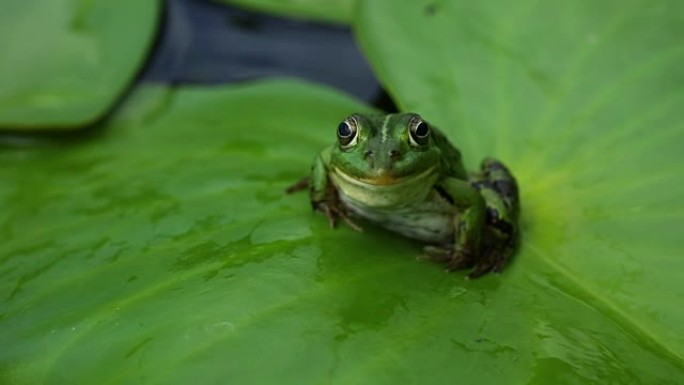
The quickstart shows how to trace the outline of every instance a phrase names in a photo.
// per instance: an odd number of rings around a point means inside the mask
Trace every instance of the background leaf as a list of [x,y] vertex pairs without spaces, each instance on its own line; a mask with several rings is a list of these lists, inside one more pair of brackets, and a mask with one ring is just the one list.
[[347,24],[351,22],[354,13],[354,9],[358,0],[216,0],[223,2],[237,5],[256,10],[292,17],[331,22],[341,24]]
[[0,124],[0,129],[20,130],[73,129],[92,123],[109,111],[133,79],[147,54],[153,37],[160,8],[159,1],[124,0],[115,2],[104,0],[3,0],[0,15]]
[[676,1],[616,1],[590,2],[575,0],[558,3],[528,2],[512,4],[504,1],[477,2],[424,0],[400,3],[382,0],[363,2],[357,33],[372,64],[403,110],[417,110],[447,131],[472,165],[487,154],[502,158],[517,174],[522,190],[524,241],[515,265],[542,264],[571,283],[563,292],[580,293],[600,313],[614,320],[632,335],[651,344],[681,365],[684,354],[684,285],[680,276],[684,266],[680,244],[684,179],[681,169],[684,140],[684,85],[683,4]]
[[[681,362],[629,326],[620,313],[607,311],[593,294],[549,260],[530,256],[528,248],[505,273],[465,282],[463,273],[445,274],[439,264],[416,261],[421,245],[367,225],[363,235],[344,227],[332,231],[323,217],[312,214],[306,194],[283,195],[283,189],[308,171],[315,152],[333,140],[336,123],[350,112],[369,108],[332,91],[294,82],[271,82],[242,87],[180,90],[144,89],[96,140],[7,146],[0,153],[0,238],[0,382],[18,384],[113,383],[276,383],[280,384],[513,383],[677,383],[684,373]],[[550,236],[527,222],[527,238]]]

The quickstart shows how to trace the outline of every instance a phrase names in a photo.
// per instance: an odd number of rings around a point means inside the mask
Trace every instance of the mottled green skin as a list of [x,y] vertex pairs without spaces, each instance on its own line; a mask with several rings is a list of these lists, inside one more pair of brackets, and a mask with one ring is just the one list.
[[311,202],[314,208],[325,213],[333,226],[339,217],[357,229],[352,218],[361,218],[426,243],[425,257],[446,262],[449,270],[470,267],[474,268],[470,276],[475,277],[492,270],[499,271],[514,251],[518,232],[518,193],[515,179],[500,162],[488,159],[483,162],[480,172],[469,175],[464,168],[460,153],[439,130],[429,125],[429,136],[418,143],[412,139],[410,131],[424,120],[416,114],[373,115],[354,114],[344,121],[357,129],[352,143],[344,144],[342,139],[321,151],[316,157],[309,182]]

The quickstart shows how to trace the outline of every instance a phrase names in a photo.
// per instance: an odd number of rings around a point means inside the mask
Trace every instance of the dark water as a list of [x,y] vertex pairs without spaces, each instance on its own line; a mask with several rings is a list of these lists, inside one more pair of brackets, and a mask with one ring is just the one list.
[[223,84],[263,78],[284,76],[299,78],[327,85],[344,91],[371,104],[383,99],[382,90],[370,67],[357,46],[349,28],[322,23],[283,18],[245,10],[207,0],[167,0],[163,23],[154,51],[142,76],[142,81],[178,84]]

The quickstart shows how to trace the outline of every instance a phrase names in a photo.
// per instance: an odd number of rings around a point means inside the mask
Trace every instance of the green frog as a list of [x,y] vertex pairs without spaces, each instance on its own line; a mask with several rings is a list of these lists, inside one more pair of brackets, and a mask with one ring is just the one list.
[[465,170],[460,151],[450,143],[442,132],[415,113],[402,113],[383,115],[369,115],[356,113],[344,119],[337,128],[337,142],[317,153],[310,175],[287,189],[288,193],[308,188],[313,209],[326,215],[332,228],[341,220],[357,231],[362,230],[355,220],[362,219],[426,244],[422,258],[444,262],[448,271],[467,268],[473,269],[466,277],[475,278],[491,271],[499,272],[514,252],[518,237],[519,196],[516,180],[506,166],[494,159],[488,158],[483,161],[478,172],[469,173]]

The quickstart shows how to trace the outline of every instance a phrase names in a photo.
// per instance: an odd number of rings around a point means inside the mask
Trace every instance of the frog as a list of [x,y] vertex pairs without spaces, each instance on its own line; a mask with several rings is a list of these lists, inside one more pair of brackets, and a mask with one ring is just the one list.
[[443,263],[447,271],[471,269],[465,278],[476,278],[491,272],[501,272],[518,248],[520,201],[517,181],[509,169],[501,161],[488,157],[481,162],[479,170],[472,172],[466,171],[460,150],[450,142],[444,133],[416,112],[384,114],[353,113],[342,120],[337,127],[336,141],[316,154],[309,174],[286,189],[287,193],[308,189],[312,210],[325,214],[332,229],[343,222],[353,229],[362,232],[363,228],[358,221],[374,224],[423,243],[423,253],[418,257]]

